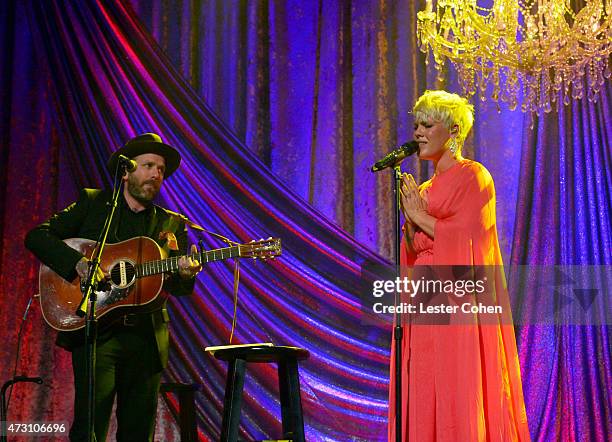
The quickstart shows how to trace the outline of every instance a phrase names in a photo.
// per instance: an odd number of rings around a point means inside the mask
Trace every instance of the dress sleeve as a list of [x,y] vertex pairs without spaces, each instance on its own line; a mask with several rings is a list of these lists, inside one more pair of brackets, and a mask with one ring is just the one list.
[[78,237],[80,228],[87,216],[89,201],[87,191],[83,188],[77,201],[28,232],[25,238],[25,246],[43,263],[48,266],[59,275],[68,281],[72,281],[77,275],[75,268],[76,263],[84,256],[61,241],[68,238]]
[[481,164],[475,163],[465,169],[451,190],[448,202],[448,216],[437,219],[434,228],[434,264],[441,265],[479,265],[496,264],[495,254],[497,239],[495,220],[495,192],[493,180],[488,171]]

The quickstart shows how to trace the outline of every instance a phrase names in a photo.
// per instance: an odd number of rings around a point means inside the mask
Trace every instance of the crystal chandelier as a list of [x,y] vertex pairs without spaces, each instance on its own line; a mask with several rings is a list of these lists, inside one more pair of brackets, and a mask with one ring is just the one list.
[[485,101],[488,85],[491,84],[490,95],[492,100],[506,102],[513,111],[517,107],[522,87],[524,99],[521,107],[523,112],[551,112],[553,105],[558,109],[560,103],[569,104],[570,98],[579,99],[586,93],[590,102],[596,102],[599,91],[610,76],[610,56],[612,49],[612,0],[585,0],[586,4],[578,13],[574,12],[568,0],[494,0],[491,8],[478,7],[477,0],[437,0],[435,10],[431,0],[426,0],[426,9],[417,13],[417,32],[421,50],[427,54],[431,50],[439,76],[447,58],[457,67],[460,85],[465,95],[472,96],[478,89],[481,100]]

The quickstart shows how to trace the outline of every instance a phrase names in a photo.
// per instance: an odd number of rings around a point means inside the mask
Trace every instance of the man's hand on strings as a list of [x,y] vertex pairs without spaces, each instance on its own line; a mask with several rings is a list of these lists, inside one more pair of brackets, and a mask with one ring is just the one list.
[[[202,268],[202,266],[197,259],[190,257],[192,256],[187,255],[180,258],[178,262],[179,271],[179,275],[184,279],[190,279],[195,277],[199,272]],[[198,251],[196,245],[192,243],[191,250],[191,255],[195,255]]]

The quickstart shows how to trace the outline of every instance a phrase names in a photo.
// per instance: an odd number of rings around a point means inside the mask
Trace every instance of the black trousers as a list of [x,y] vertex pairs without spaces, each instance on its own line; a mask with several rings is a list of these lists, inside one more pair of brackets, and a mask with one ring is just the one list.
[[[96,353],[95,424],[96,442],[102,442],[106,440],[113,404],[116,396],[117,438],[117,442],[130,441],[153,441],[157,408],[157,401],[162,369],[159,362],[155,341],[148,324],[129,327],[118,326],[98,340]],[[72,358],[75,386],[74,419],[70,432],[70,441],[87,442],[87,346],[79,346],[72,351]]]

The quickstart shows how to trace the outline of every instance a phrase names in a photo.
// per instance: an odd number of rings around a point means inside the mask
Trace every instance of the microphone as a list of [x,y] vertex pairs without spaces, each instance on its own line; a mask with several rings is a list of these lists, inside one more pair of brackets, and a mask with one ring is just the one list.
[[133,172],[137,167],[137,162],[125,156],[120,154],[119,156],[118,154],[118,159],[119,165],[125,167],[125,171],[129,172]]
[[419,144],[414,140],[405,143],[399,146],[380,160],[373,165],[371,169],[372,172],[377,172],[385,169],[389,167],[392,167],[407,157],[417,152],[419,148]]

